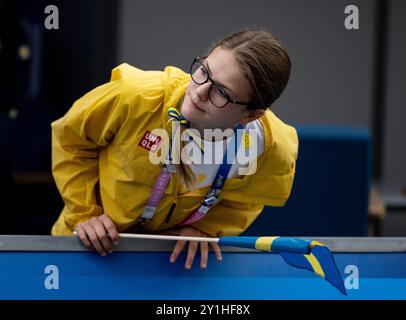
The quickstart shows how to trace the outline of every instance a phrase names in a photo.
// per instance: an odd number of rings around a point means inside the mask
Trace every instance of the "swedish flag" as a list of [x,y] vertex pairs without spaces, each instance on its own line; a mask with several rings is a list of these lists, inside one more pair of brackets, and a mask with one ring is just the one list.
[[322,243],[315,241],[284,237],[223,237],[218,240],[219,245],[242,247],[266,251],[279,253],[288,264],[298,268],[306,269],[315,273],[329,282],[339,290],[342,294],[347,295],[341,274],[338,270],[333,256],[329,249]]

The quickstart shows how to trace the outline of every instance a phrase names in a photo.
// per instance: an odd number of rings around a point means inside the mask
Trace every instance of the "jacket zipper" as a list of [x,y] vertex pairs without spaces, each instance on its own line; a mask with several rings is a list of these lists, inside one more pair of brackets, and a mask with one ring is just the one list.
[[169,222],[171,218],[175,208],[176,208],[176,203],[177,202],[173,203],[169,211],[165,220],[165,223],[169,223]]

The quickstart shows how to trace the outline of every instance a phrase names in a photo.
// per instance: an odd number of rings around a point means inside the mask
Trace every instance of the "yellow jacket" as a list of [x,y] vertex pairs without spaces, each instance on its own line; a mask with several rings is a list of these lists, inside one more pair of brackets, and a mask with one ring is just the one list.
[[[179,108],[191,77],[176,67],[167,67],[162,71],[144,71],[127,64],[122,64],[113,70],[110,82],[94,89],[75,102],[65,116],[52,123],[52,167],[54,179],[65,204],[64,209],[50,232],[54,235],[70,235],[77,224],[95,216],[106,214],[113,220],[119,232],[123,232],[136,224],[142,213],[160,170],[159,166],[152,164],[149,159],[149,151],[138,146],[146,131],[164,127],[168,119],[167,111],[169,107]],[[264,129],[265,143],[264,153],[258,158],[256,174],[227,179],[218,202],[203,219],[192,224],[196,228],[213,236],[237,235],[246,230],[261,212],[264,205],[275,206],[283,206],[289,197],[294,178],[296,161],[298,152],[298,137],[295,129],[285,124],[271,111],[267,110],[260,120]],[[174,227],[181,222],[192,212],[198,208],[209,188],[200,189],[190,192],[180,183],[179,177],[173,175],[153,219],[144,226],[147,231],[154,232]],[[169,223],[164,222],[173,203],[177,203]]]

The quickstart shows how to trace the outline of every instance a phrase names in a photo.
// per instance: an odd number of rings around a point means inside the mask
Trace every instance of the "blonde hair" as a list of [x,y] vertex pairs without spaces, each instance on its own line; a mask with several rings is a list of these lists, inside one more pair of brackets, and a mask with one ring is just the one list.
[[[212,43],[207,52],[207,56],[215,49],[219,47],[233,52],[236,60],[239,65],[244,76],[249,82],[252,90],[251,103],[247,109],[263,109],[270,108],[273,103],[278,99],[287,85],[290,77],[291,67],[291,62],[287,50],[275,36],[268,31],[262,30],[243,30],[225,37]],[[190,166],[181,162],[178,166],[178,171],[189,190],[193,189],[196,182],[196,178]],[[184,129],[181,125],[181,135]],[[182,151],[184,146],[182,142]]]
[[249,82],[252,88],[251,109],[263,109],[270,108],[273,103],[278,99],[287,85],[290,77],[291,67],[291,62],[287,50],[282,44],[271,32],[262,30],[243,30],[216,41],[210,46],[207,55],[209,55],[212,51],[218,47],[232,51],[241,69],[243,74]]

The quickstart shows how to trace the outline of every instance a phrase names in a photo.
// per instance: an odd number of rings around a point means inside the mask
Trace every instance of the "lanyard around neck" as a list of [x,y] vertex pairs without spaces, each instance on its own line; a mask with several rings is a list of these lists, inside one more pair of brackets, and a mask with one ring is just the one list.
[[[239,148],[242,139],[237,137],[237,130],[242,128],[243,130],[244,126],[240,124],[234,129],[234,134],[229,144],[223,157],[223,161],[218,170],[211,187],[201,204],[199,208],[195,211],[185,220],[180,225],[185,225],[190,224],[204,218],[207,214],[210,208],[214,206],[219,200],[219,196],[228,176],[230,170],[233,164]],[[228,153],[230,144],[234,144],[234,151],[229,159]]]
[[[218,170],[210,189],[206,195],[205,198],[198,209],[189,216],[186,220],[182,222],[182,225],[189,224],[201,219],[206,215],[210,208],[214,206],[217,202],[228,175],[231,168],[240,145],[241,139],[237,139],[237,130],[245,128],[240,123],[234,130],[234,134],[227,148],[223,157],[223,161]],[[162,167],[145,208],[141,217],[141,221],[145,222],[152,219],[169,183],[173,170],[171,169],[172,165]],[[228,153],[230,144],[234,144],[234,151],[229,158]],[[169,149],[169,158],[170,160],[171,149]]]

